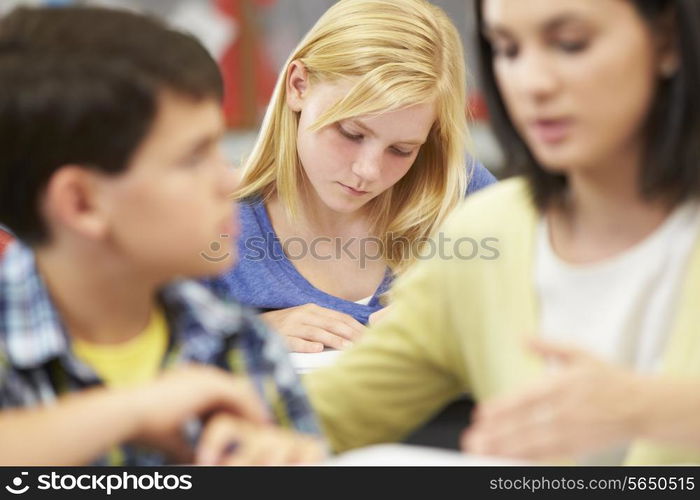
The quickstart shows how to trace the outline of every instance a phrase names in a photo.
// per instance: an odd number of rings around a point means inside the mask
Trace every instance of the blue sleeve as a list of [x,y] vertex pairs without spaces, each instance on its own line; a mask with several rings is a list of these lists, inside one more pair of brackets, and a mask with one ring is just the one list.
[[472,158],[468,158],[467,162],[468,174],[470,174],[470,180],[467,189],[467,195],[471,194],[479,190],[497,182],[496,178],[491,174],[489,170],[476,160]]
[[294,429],[302,433],[320,436],[321,430],[302,383],[292,364],[289,352],[280,335],[273,333],[259,318],[248,311],[244,311],[239,340],[244,347],[243,351],[246,356],[246,370],[263,401],[267,404],[271,414],[282,427]]

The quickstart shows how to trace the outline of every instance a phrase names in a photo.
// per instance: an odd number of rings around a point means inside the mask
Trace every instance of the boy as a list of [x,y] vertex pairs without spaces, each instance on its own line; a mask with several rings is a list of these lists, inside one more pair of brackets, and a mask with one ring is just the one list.
[[[236,229],[229,196],[236,183],[217,146],[224,127],[220,111],[222,88],[217,65],[195,39],[135,13],[79,7],[61,9],[18,9],[0,21],[0,220],[19,240],[8,248],[0,267],[0,460],[6,463],[145,465],[192,459],[191,443],[199,432],[190,417],[203,426],[197,455],[199,463],[221,463],[230,442],[237,442],[235,462],[296,462],[318,457],[316,442],[264,426],[267,412],[278,422],[306,433],[316,433],[316,423],[281,343],[237,305],[219,303],[196,283],[183,281],[169,284],[178,278],[220,273],[231,259],[204,258],[211,242],[220,239],[221,254],[233,252]],[[256,391],[222,370],[249,373]],[[158,377],[158,373],[178,364],[188,365]],[[266,401],[266,413],[254,392]]]

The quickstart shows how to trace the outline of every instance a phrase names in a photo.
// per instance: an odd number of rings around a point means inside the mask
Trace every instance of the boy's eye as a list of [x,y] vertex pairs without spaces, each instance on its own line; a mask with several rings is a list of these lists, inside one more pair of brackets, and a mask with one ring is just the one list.
[[341,135],[350,140],[356,142],[361,140],[365,137],[361,134],[355,134],[345,129],[344,129],[342,125],[338,124],[337,128]]
[[188,156],[183,159],[181,163],[182,167],[195,167],[202,163],[205,160],[206,156],[204,153],[197,153]]

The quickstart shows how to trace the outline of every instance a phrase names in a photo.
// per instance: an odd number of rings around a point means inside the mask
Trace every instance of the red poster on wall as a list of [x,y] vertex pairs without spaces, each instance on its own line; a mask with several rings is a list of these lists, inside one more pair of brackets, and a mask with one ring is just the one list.
[[273,5],[275,0],[213,0],[218,11],[236,25],[236,35],[220,56],[220,63],[226,90],[224,109],[229,127],[234,128],[247,128],[256,127],[273,91],[277,73],[265,51],[263,34],[258,22],[265,9]]

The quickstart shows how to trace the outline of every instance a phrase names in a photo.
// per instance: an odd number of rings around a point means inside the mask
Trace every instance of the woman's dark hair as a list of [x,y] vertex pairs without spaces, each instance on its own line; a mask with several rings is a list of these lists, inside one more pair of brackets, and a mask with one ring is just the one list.
[[[642,167],[639,190],[645,198],[667,197],[677,203],[692,197],[700,197],[700,0],[630,0],[642,16],[652,26],[673,15],[675,30],[673,34],[680,58],[679,70],[671,77],[660,82],[647,122],[647,150]],[[541,210],[551,202],[560,199],[566,188],[566,179],[564,175],[547,171],[540,166],[512,123],[499,93],[493,69],[493,56],[491,46],[483,33],[483,5],[486,0],[476,0],[475,4],[478,23],[478,45],[483,87],[494,131],[504,151],[509,172],[525,176],[529,181],[536,204]]]
[[38,244],[48,240],[47,228],[40,213],[41,196],[51,176],[62,166],[70,164],[83,166],[116,175],[126,169],[133,154],[147,134],[158,111],[159,97],[165,89],[192,99],[221,99],[223,92],[220,74],[216,63],[198,41],[191,36],[171,29],[156,19],[131,12],[93,7],[25,8],[15,10],[0,20],[0,221],[27,243]]

